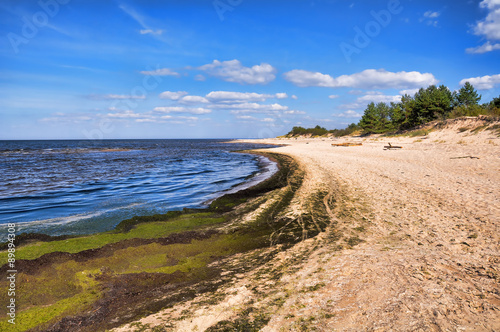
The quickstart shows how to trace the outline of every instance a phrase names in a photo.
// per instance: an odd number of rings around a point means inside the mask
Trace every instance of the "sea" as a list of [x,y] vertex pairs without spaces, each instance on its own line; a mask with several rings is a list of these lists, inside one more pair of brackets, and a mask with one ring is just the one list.
[[204,208],[214,199],[226,193],[233,192],[249,187],[269,177],[277,171],[277,165],[264,157],[235,151],[272,147],[268,145],[245,143],[229,143],[223,140],[76,140],[0,141],[0,241],[5,241],[8,223],[16,223],[16,233],[42,233],[52,235],[70,235],[89,234],[111,230],[121,221],[138,215],[142,216],[163,213],[184,208]]

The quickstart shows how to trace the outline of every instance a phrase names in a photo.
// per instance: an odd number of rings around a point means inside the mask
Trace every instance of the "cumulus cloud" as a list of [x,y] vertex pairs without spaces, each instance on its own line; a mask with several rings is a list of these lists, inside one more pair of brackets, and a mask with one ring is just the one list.
[[295,100],[299,99],[298,98],[296,95],[292,95],[291,98]]
[[293,110],[288,110],[290,111],[285,111],[284,114],[295,115],[302,115],[307,113],[303,111]]
[[[287,93],[262,94],[251,92],[221,91],[212,91],[204,96],[190,95],[185,91],[165,91],[160,94],[161,99],[171,99],[175,104],[154,108],[154,112],[159,113],[180,113],[203,114],[209,113],[215,110],[229,111],[233,114],[243,114],[248,113],[276,115],[283,114],[301,114],[300,111],[295,111],[286,113],[289,109],[288,107],[277,103],[273,103],[267,104],[263,102],[269,99],[281,99],[288,98]],[[190,106],[190,105],[203,104],[203,108]]]
[[410,72],[403,71],[399,72],[390,72],[383,69],[368,69],[361,72],[349,75],[343,75],[335,78],[329,75],[317,72],[313,72],[302,70],[293,70],[284,74],[285,79],[300,87],[308,87],[312,86],[338,88],[345,87],[371,89],[400,88],[399,89],[420,87],[435,84],[438,82],[432,73],[422,73],[414,71]]
[[474,28],[474,33],[477,35],[481,35],[485,36],[489,40],[500,40],[500,0],[483,0],[480,4],[480,8],[485,8],[488,10],[488,14],[484,20],[478,22]]
[[250,67],[246,67],[241,64],[241,62],[235,59],[236,60],[222,61],[214,60],[212,63],[196,68],[203,71],[209,75],[230,82],[234,82],[242,84],[266,84],[274,80],[275,78],[276,69],[269,64],[264,63]]
[[161,76],[174,76],[179,77],[180,75],[179,73],[175,72],[168,68],[159,68],[159,69],[148,71],[141,71],[140,73],[144,75]]
[[347,110],[347,111],[337,114],[336,114],[331,115],[335,117],[346,118],[358,118],[362,117],[363,114],[357,112],[352,110]]
[[478,5],[482,8],[486,9],[488,13],[484,19],[477,22],[473,29],[473,33],[486,39],[486,43],[480,46],[468,48],[467,47],[466,52],[472,54],[480,54],[500,49],[500,44],[493,41],[500,41],[500,0],[484,0]]
[[386,95],[380,92],[374,91],[370,91],[365,95],[357,98],[354,102],[347,104],[342,105],[338,108],[344,109],[355,110],[365,109],[366,105],[372,102],[377,103],[383,102],[386,103],[394,102],[396,103],[401,101],[401,95]]
[[245,92],[245,93],[240,92],[226,91],[213,91],[208,93],[205,97],[212,102],[219,103],[232,103],[253,102],[261,102],[271,97],[271,95]]
[[324,74],[317,72],[312,72],[304,70],[295,69],[284,74],[285,79],[290,82],[300,87],[308,87],[312,86],[325,87],[336,87],[335,79],[329,75]]
[[492,45],[490,41],[487,41],[486,43],[480,46],[468,48],[466,50],[467,53],[472,54],[481,54],[493,51],[494,50],[499,50],[500,48],[500,43],[493,44]]
[[201,96],[200,96],[187,95],[179,99],[179,102],[185,104],[193,104],[204,103],[208,103],[209,101],[205,98]]
[[210,102],[217,103],[233,103],[256,102],[262,102],[270,98],[283,99],[288,98],[288,95],[286,93],[266,94],[262,94],[247,92],[221,91],[212,91],[205,96]]
[[193,108],[178,106],[169,106],[167,107],[155,107],[154,110],[155,112],[166,113],[179,113],[198,114],[207,114],[213,112],[209,109],[203,108]]
[[328,98],[333,99],[337,98],[340,96],[338,95],[329,95]]
[[420,89],[418,88],[414,89],[407,89],[399,91],[399,93],[401,96],[406,95],[414,96]]
[[470,78],[464,79],[460,81],[460,85],[463,85],[467,82],[471,83],[476,89],[481,90],[488,90],[493,88],[497,85],[500,84],[500,74],[496,74],[498,75],[486,75],[486,76]]
[[276,121],[276,119],[272,118],[263,118],[263,119],[252,116],[246,115],[238,115],[237,114],[236,119],[247,121],[256,121],[263,122],[272,123]]
[[187,95],[189,93],[185,91],[179,91],[175,92],[169,91],[165,91],[160,94],[159,97],[163,99],[176,100],[180,99],[182,97]]
[[225,104],[211,105],[213,108],[231,110],[232,114],[241,113],[247,113],[251,112],[254,113],[277,112],[289,110],[287,106],[281,105],[276,103],[272,104],[245,103],[239,103],[237,104]]

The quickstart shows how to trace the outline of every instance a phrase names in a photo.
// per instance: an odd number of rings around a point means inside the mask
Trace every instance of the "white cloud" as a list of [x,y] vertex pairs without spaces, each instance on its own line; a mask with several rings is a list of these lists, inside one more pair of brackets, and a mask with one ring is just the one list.
[[274,80],[275,78],[276,69],[269,64],[265,63],[251,67],[246,67],[242,66],[241,62],[235,59],[236,60],[224,61],[214,60],[211,64],[207,64],[197,68],[198,69],[204,71],[209,75],[216,77],[229,82],[234,82],[242,84],[266,84]]
[[258,119],[252,116],[246,115],[239,115],[235,117],[238,119],[245,120],[256,120]]
[[410,72],[403,71],[399,72],[390,72],[383,69],[376,70],[374,69],[368,69],[361,72],[349,75],[344,75],[334,78],[332,76],[316,72],[311,72],[303,70],[293,70],[284,74],[285,79],[300,87],[308,87],[312,86],[337,88],[344,87],[372,89],[398,88],[402,89],[407,88],[424,87],[438,82],[432,73],[422,73],[414,71]]
[[195,121],[199,119],[198,117],[186,116],[179,116],[177,117],[176,118],[176,119],[180,119],[185,120]]
[[499,50],[500,48],[500,43],[492,44],[491,45],[490,41],[487,41],[486,43],[482,45],[477,47],[467,48],[466,51],[467,53],[472,54],[481,54],[489,52],[495,50]]
[[213,112],[209,109],[203,108],[193,108],[178,106],[170,106],[168,107],[155,107],[154,110],[155,112],[166,113],[179,113],[198,114],[207,114]]
[[392,95],[385,95],[381,93],[373,93],[373,92],[368,94],[357,99],[357,101],[365,102],[367,104],[371,102],[379,103],[380,102],[388,103],[393,102],[398,102],[402,99],[400,95],[390,96]]
[[151,29],[146,25],[144,16],[143,16],[136,11],[131,7],[122,4],[118,7],[122,10],[132,18],[141,26],[146,30],[147,30]]
[[285,111],[284,114],[295,115],[302,115],[307,113],[303,111],[293,110],[288,110],[290,111]]
[[357,112],[352,110],[348,110],[344,112],[339,114],[333,114],[332,116],[336,117],[345,118],[358,118],[362,117],[363,114]]
[[440,16],[440,13],[438,12],[428,11],[424,13],[424,17],[429,18],[436,18]]
[[140,34],[148,34],[157,35],[161,35],[164,31],[160,29],[155,30],[151,29],[142,29],[138,32],[140,32]]
[[148,118],[143,118],[141,119],[137,119],[134,121],[140,123],[149,122],[157,122],[157,120],[156,119]]
[[337,98],[340,96],[338,95],[329,95],[328,98],[333,99]]
[[296,95],[292,95],[291,98],[295,100],[299,99],[298,98]]
[[304,70],[295,69],[284,74],[285,79],[290,82],[300,87],[308,87],[312,86],[325,87],[332,87],[336,86],[334,78],[329,75],[327,75],[317,72],[312,72]]
[[264,101],[269,98],[274,97],[273,95],[253,93],[244,92],[246,93],[239,92],[227,91],[213,91],[208,93],[205,97],[212,102],[219,103],[232,103],[255,102],[260,102]]
[[236,118],[240,120],[251,121],[255,121],[271,123],[276,121],[276,120],[272,118],[268,118],[260,119],[253,116],[245,115],[237,115]]
[[167,41],[162,38],[163,31],[165,30],[153,28],[146,23],[149,19],[145,16],[140,13],[130,6],[124,4],[120,4],[119,7],[122,11],[128,15],[138,24],[143,28],[138,31],[142,35],[151,34],[155,38],[162,41]]
[[184,96],[185,96],[189,93],[185,91],[179,91],[175,92],[169,91],[165,91],[160,94],[159,97],[163,99],[177,100]]
[[383,93],[374,91],[369,91],[366,95],[359,97],[353,103],[345,104],[338,107],[342,109],[357,110],[364,109],[370,102],[378,103],[382,102],[387,103],[394,102],[396,103],[401,101],[401,95],[392,96],[390,95],[384,95]]
[[435,19],[440,16],[440,12],[426,11],[423,16],[419,21],[421,22],[425,22],[427,25],[437,27],[438,25],[438,20]]
[[131,110],[126,110],[128,111],[124,111],[116,113],[108,113],[107,116],[111,118],[138,118],[143,116],[142,114],[136,113]]
[[93,120],[96,117],[83,114],[69,114],[57,112],[58,113],[53,113],[51,117],[49,117],[43,118],[38,120],[38,122],[47,123],[79,123]]
[[140,73],[145,75],[160,76],[175,76],[179,77],[180,75],[179,73],[175,72],[168,68],[160,68],[155,70],[149,71],[141,71]]
[[204,81],[206,80],[205,76],[204,76],[200,74],[198,75],[197,75],[193,78],[197,81]]
[[241,113],[250,113],[248,112],[257,113],[274,112],[287,111],[288,107],[276,103],[272,104],[245,103],[240,103],[236,104],[214,104],[210,106],[213,108],[231,110],[232,114]]
[[185,104],[191,104],[204,103],[208,103],[209,101],[205,98],[201,96],[196,96],[188,95],[179,99],[179,102]]
[[473,47],[466,49],[466,52],[472,54],[480,54],[500,49],[500,44],[496,43],[492,44],[491,42],[500,40],[500,0],[484,0],[479,4],[481,8],[485,8],[488,12],[487,16],[482,20],[477,22],[473,29],[473,34],[484,37],[487,40],[485,44],[477,47]]
[[489,12],[485,19],[478,22],[474,29],[475,34],[479,35],[483,35],[489,40],[500,40],[500,0],[485,0],[480,3],[480,8],[486,8]]
[[275,96],[277,99],[284,99],[288,98],[288,95],[285,93],[276,93]]
[[407,89],[399,91],[399,94],[402,96],[406,94],[412,96],[413,96],[420,90],[417,88],[415,89]]
[[500,84],[500,74],[496,74],[498,75],[488,75],[480,77],[470,78],[464,79],[460,81],[460,85],[464,85],[467,82],[471,83],[476,89],[481,90],[486,90],[494,88],[496,84],[497,85]]

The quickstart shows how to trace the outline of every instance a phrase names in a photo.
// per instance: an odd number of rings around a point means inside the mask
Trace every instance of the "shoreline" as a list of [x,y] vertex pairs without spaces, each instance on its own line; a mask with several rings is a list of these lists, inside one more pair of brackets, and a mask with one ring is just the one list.
[[[211,188],[200,187],[204,191],[201,195],[198,193],[189,197],[185,197],[183,201],[169,198],[163,201],[164,209],[156,208],[148,205],[148,201],[143,200],[140,195],[136,195],[125,204],[114,204],[110,206],[98,206],[97,210],[89,208],[83,208],[79,211],[68,210],[67,214],[38,219],[26,217],[19,221],[14,219],[20,233],[36,233],[55,236],[68,236],[89,235],[112,230],[117,225],[112,225],[112,220],[122,220],[138,215],[149,215],[157,213],[165,213],[169,210],[178,210],[184,207],[191,208],[204,208],[212,201],[226,193],[247,188],[267,178],[276,170],[260,158],[254,162],[255,157],[248,153],[247,164],[252,166],[252,170],[242,176],[249,174],[246,178],[238,176],[238,172],[232,172],[227,180],[228,184],[205,183]],[[4,235],[0,236],[0,242],[6,241],[7,223],[0,225]],[[64,197],[69,194],[63,190],[59,196]],[[39,207],[49,210],[51,205]],[[20,199],[24,197],[20,196],[12,199]],[[50,195],[56,195],[51,190]],[[172,190],[167,187],[168,193]],[[89,222],[90,228],[85,222]],[[103,219],[104,223],[99,224]],[[26,199],[31,198],[26,195]],[[80,186],[85,184],[76,184]],[[112,182],[109,186],[113,186]]]
[[[214,201],[207,209],[175,211],[162,215],[135,217],[121,222],[114,231],[78,237],[50,237],[26,236],[22,244],[16,248],[16,267],[20,274],[18,278],[24,282],[30,281],[39,284],[36,292],[61,288],[51,284],[58,280],[35,280],[46,271],[61,266],[66,266],[70,275],[78,271],[87,276],[85,282],[96,285],[87,290],[83,289],[69,297],[62,295],[61,300],[73,302],[72,309],[63,309],[63,316],[55,316],[47,321],[40,321],[39,309],[57,313],[60,301],[51,305],[45,304],[44,309],[35,307],[26,311],[21,311],[18,315],[23,324],[17,325],[19,331],[37,326],[41,329],[72,331],[72,322],[80,322],[78,331],[86,330],[81,324],[89,309],[107,307],[114,303],[119,294],[108,294],[107,287],[100,288],[108,283],[116,285],[123,283],[122,278],[128,275],[134,283],[141,281],[140,291],[134,300],[122,302],[113,310],[107,309],[101,312],[102,319],[90,323],[87,330],[93,330],[99,326],[108,328],[116,326],[117,322],[125,323],[132,318],[122,317],[121,311],[130,310],[140,316],[158,305],[149,303],[148,288],[158,289],[157,277],[163,278],[175,287],[176,292],[167,291],[166,298],[162,303],[176,303],[181,300],[175,296],[180,291],[184,298],[192,298],[192,287],[198,288],[197,293],[211,292],[227,281],[227,276],[221,275],[222,269],[209,265],[241,253],[267,250],[273,229],[268,226],[267,213],[263,213],[263,219],[244,225],[236,223],[243,215],[257,207],[255,200],[261,200],[271,191],[281,191],[289,186],[290,178],[295,173],[292,159],[275,155],[281,166],[272,177],[244,190],[222,196]],[[178,246],[185,248],[158,267],[154,262],[149,269],[139,266],[146,264],[138,262],[154,258],[153,252],[169,252]],[[124,258],[129,265],[135,254],[123,253],[141,248],[152,253],[138,256],[137,267],[123,270],[120,263]],[[252,259],[237,264],[243,269],[250,269],[266,261]],[[109,255],[118,261],[96,270],[85,266],[101,266],[100,261]],[[20,302],[39,301],[49,295],[38,294],[39,299],[26,295]],[[281,246],[295,242],[293,238],[281,237],[278,241]],[[72,261],[86,262],[80,267],[67,265]],[[5,263],[0,269],[4,274],[8,268]],[[115,323],[109,321],[116,312]],[[7,287],[0,280],[0,289]],[[79,299],[82,295],[86,299],[82,304]],[[194,249],[200,245],[204,246],[204,250]],[[5,259],[6,252],[2,251],[0,255]],[[0,320],[1,327],[8,323]],[[67,278],[63,283],[71,282],[71,278]],[[187,260],[179,260],[185,254]],[[136,303],[134,308],[129,307],[131,303]],[[210,286],[200,288],[203,283]]]
[[[74,255],[48,254],[31,267],[30,280],[45,269],[53,268],[83,272],[69,263],[73,259],[83,266],[87,282],[97,282],[98,299],[88,298],[92,305],[77,305],[81,313],[67,312],[51,321],[52,330],[72,331],[71,327],[86,322],[80,330],[98,331],[111,328],[115,331],[166,329],[176,331],[251,328],[264,331],[318,329],[447,330],[500,330],[500,282],[498,266],[500,262],[500,198],[498,194],[500,179],[500,133],[473,125],[465,120],[429,132],[423,136],[370,137],[334,139],[317,138],[292,140],[272,139],[257,142],[286,142],[290,144],[275,149],[259,151],[276,157],[283,165],[272,181],[227,196],[213,205],[213,213],[170,215],[167,220],[131,220],[118,235],[130,237],[92,250],[77,251]],[[362,146],[335,147],[331,143],[348,143],[362,141]],[[404,147],[399,150],[383,150],[388,143]],[[138,234],[149,235],[141,240],[131,239]],[[38,285],[43,290],[51,280],[45,280]],[[106,285],[125,285],[108,289]],[[104,265],[104,270],[89,268]]]
[[[204,202],[202,208],[186,208],[167,211],[166,213],[158,214],[156,215],[164,215],[175,214],[184,211],[195,211],[206,212],[210,211],[210,204],[227,195],[235,194],[241,191],[251,190],[253,188],[273,177],[279,169],[279,162],[268,155],[250,150],[243,150],[241,151],[232,151],[236,153],[243,153],[251,155],[256,155],[262,158],[258,163],[264,166],[259,166],[259,171],[258,171],[244,182],[237,184],[232,187],[222,191],[213,193],[216,197]],[[155,216],[151,215],[137,215],[124,220],[122,220],[109,231],[99,231],[94,233],[82,234],[68,234],[52,235],[44,233],[32,232],[23,232],[17,235],[16,237],[18,241],[33,240],[38,240],[47,242],[72,238],[91,236],[115,231],[121,223],[134,218],[151,218]],[[6,249],[9,242],[0,242],[0,251]],[[37,221],[32,222],[26,222],[29,223],[36,223]]]
[[[457,119],[438,124],[439,128],[425,128],[425,133],[417,131],[389,137],[375,135],[366,137],[242,140],[263,143],[288,143],[273,152],[292,156],[304,170],[304,181],[292,199],[288,213],[292,215],[316,210],[307,200],[318,189],[325,193],[320,200],[325,207],[321,214],[329,218],[329,226],[315,237],[305,239],[280,253],[263,266],[234,278],[231,284],[215,292],[216,301],[204,304],[210,297],[202,295],[195,300],[166,309],[136,321],[137,326],[147,330],[171,322],[174,331],[232,329],[247,326],[266,332],[282,330],[382,330],[413,331],[452,330],[491,331],[500,329],[500,280],[498,266],[500,262],[500,190],[500,135],[498,122],[486,125],[478,119]],[[331,146],[332,143],[360,143],[361,146]],[[383,150],[389,143],[403,147],[397,150]],[[130,324],[112,331],[126,331]],[[316,214],[312,220],[321,221]]]

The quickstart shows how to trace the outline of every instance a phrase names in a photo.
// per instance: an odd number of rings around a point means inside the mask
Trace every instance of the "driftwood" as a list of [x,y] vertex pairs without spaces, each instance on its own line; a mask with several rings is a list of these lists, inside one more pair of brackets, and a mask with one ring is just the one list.
[[362,146],[362,143],[341,143],[335,144],[333,143],[330,145],[335,146],[349,147],[352,146]]
[[479,157],[469,156],[465,156],[461,157],[453,157],[449,159],[463,159],[467,158],[474,159],[480,159]]
[[401,149],[404,147],[400,146],[394,146],[390,143],[387,144],[389,144],[388,146],[384,146],[384,150],[391,149]]

